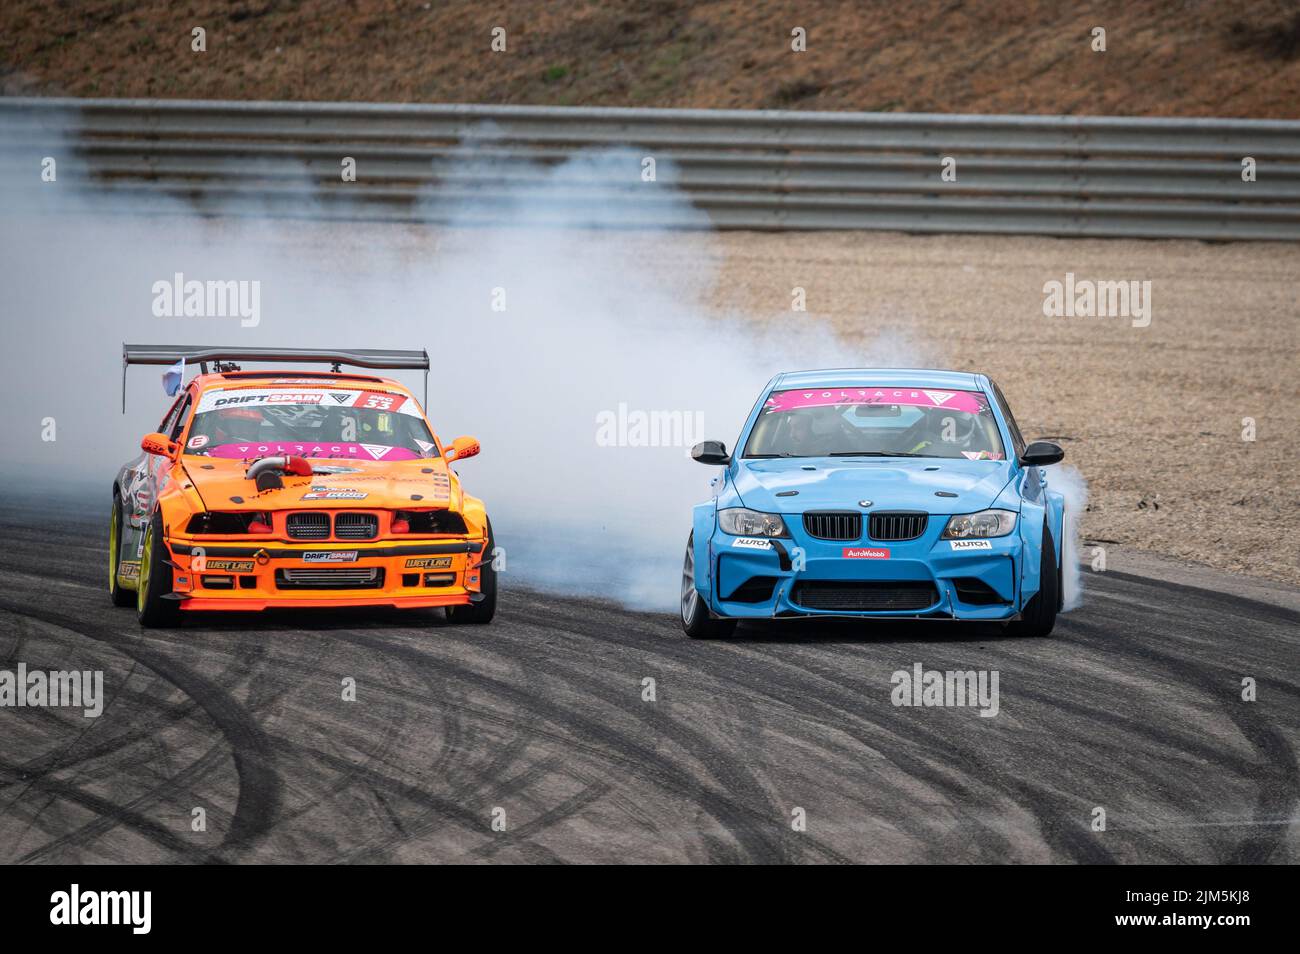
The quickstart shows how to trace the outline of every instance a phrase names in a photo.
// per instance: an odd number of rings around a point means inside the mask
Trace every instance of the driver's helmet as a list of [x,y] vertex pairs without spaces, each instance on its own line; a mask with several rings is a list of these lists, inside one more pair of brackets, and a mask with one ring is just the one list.
[[842,407],[837,406],[818,409],[819,413],[811,414],[811,431],[813,435],[824,438],[843,433]]
[[827,439],[839,431],[838,411],[832,408],[801,409],[792,413],[788,431],[790,443],[795,450],[807,453],[823,446]]
[[225,443],[255,440],[262,423],[262,414],[253,408],[228,408],[216,411],[216,433],[214,437],[218,443]]
[[931,437],[935,442],[963,446],[968,446],[975,433],[978,422],[978,415],[951,411],[940,408],[928,409],[927,426]]

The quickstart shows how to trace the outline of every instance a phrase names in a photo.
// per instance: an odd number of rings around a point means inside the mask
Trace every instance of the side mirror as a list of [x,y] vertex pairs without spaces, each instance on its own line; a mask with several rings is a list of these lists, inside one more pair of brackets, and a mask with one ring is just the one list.
[[714,440],[706,440],[695,445],[691,451],[691,458],[703,464],[725,466],[729,464],[731,459],[726,450],[724,443]]
[[180,446],[162,433],[155,432],[146,435],[142,438],[141,447],[146,453],[175,459],[179,454]]
[[447,462],[458,461],[480,454],[481,448],[479,441],[476,438],[465,436],[454,439],[450,446],[444,449]]
[[1020,457],[1020,463],[1025,466],[1044,466],[1057,463],[1063,459],[1064,451],[1059,445],[1048,441],[1035,441],[1027,446],[1024,452]]

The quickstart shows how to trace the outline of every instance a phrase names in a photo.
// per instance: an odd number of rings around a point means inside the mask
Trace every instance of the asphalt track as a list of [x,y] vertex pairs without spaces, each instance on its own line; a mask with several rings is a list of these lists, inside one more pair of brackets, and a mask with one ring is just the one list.
[[[1123,571],[1091,574],[1084,607],[1063,618],[1051,639],[1025,640],[947,625],[763,624],[721,642],[691,642],[671,616],[630,612],[611,604],[505,589],[497,621],[489,627],[451,627],[437,614],[311,613],[195,618],[175,631],[141,631],[131,611],[111,608],[104,589],[103,513],[11,499],[0,517],[0,669],[104,669],[106,702],[100,719],[59,708],[0,708],[0,862],[633,862],[1295,862],[1300,854],[1300,614],[1293,607]],[[1000,712],[986,719],[974,708],[905,708],[891,704],[891,674],[919,662],[929,669],[989,669],[1000,673]],[[1241,701],[1242,677],[1257,680],[1258,701]],[[341,700],[341,679],[356,679],[357,702]],[[193,809],[206,812],[206,831],[192,831]],[[642,700],[646,677],[655,679],[655,701]],[[1105,809],[1105,831],[1091,828],[1097,807]],[[504,811],[505,831],[491,828],[495,809]],[[801,807],[807,830],[791,827]]]

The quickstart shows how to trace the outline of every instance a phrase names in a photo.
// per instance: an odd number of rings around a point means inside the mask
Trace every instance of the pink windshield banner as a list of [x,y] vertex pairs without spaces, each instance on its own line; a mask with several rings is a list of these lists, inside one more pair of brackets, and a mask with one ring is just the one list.
[[319,443],[274,442],[241,444],[195,445],[196,438],[188,442],[187,451],[220,458],[237,459],[250,459],[268,456],[291,455],[319,459],[389,460],[409,460],[420,459],[421,455],[406,448],[372,444],[323,442]]
[[869,388],[828,388],[792,390],[772,393],[765,406],[767,412],[786,412],[802,408],[860,404],[873,404],[927,407],[940,407],[966,413],[979,413],[987,406],[983,395],[977,392],[908,388]]

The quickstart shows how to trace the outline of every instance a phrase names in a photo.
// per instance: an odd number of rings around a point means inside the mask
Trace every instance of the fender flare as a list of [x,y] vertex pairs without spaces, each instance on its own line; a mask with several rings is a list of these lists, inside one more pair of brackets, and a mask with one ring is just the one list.
[[716,502],[710,501],[705,503],[698,504],[693,508],[692,541],[694,560],[695,587],[701,598],[713,610],[712,587],[712,539],[716,524]]
[[1040,574],[1044,527],[1049,525],[1050,517],[1047,507],[1033,501],[1023,500],[1018,521],[1018,531],[1021,541],[1019,575],[1020,587],[1019,610],[1023,608],[1041,587]]

